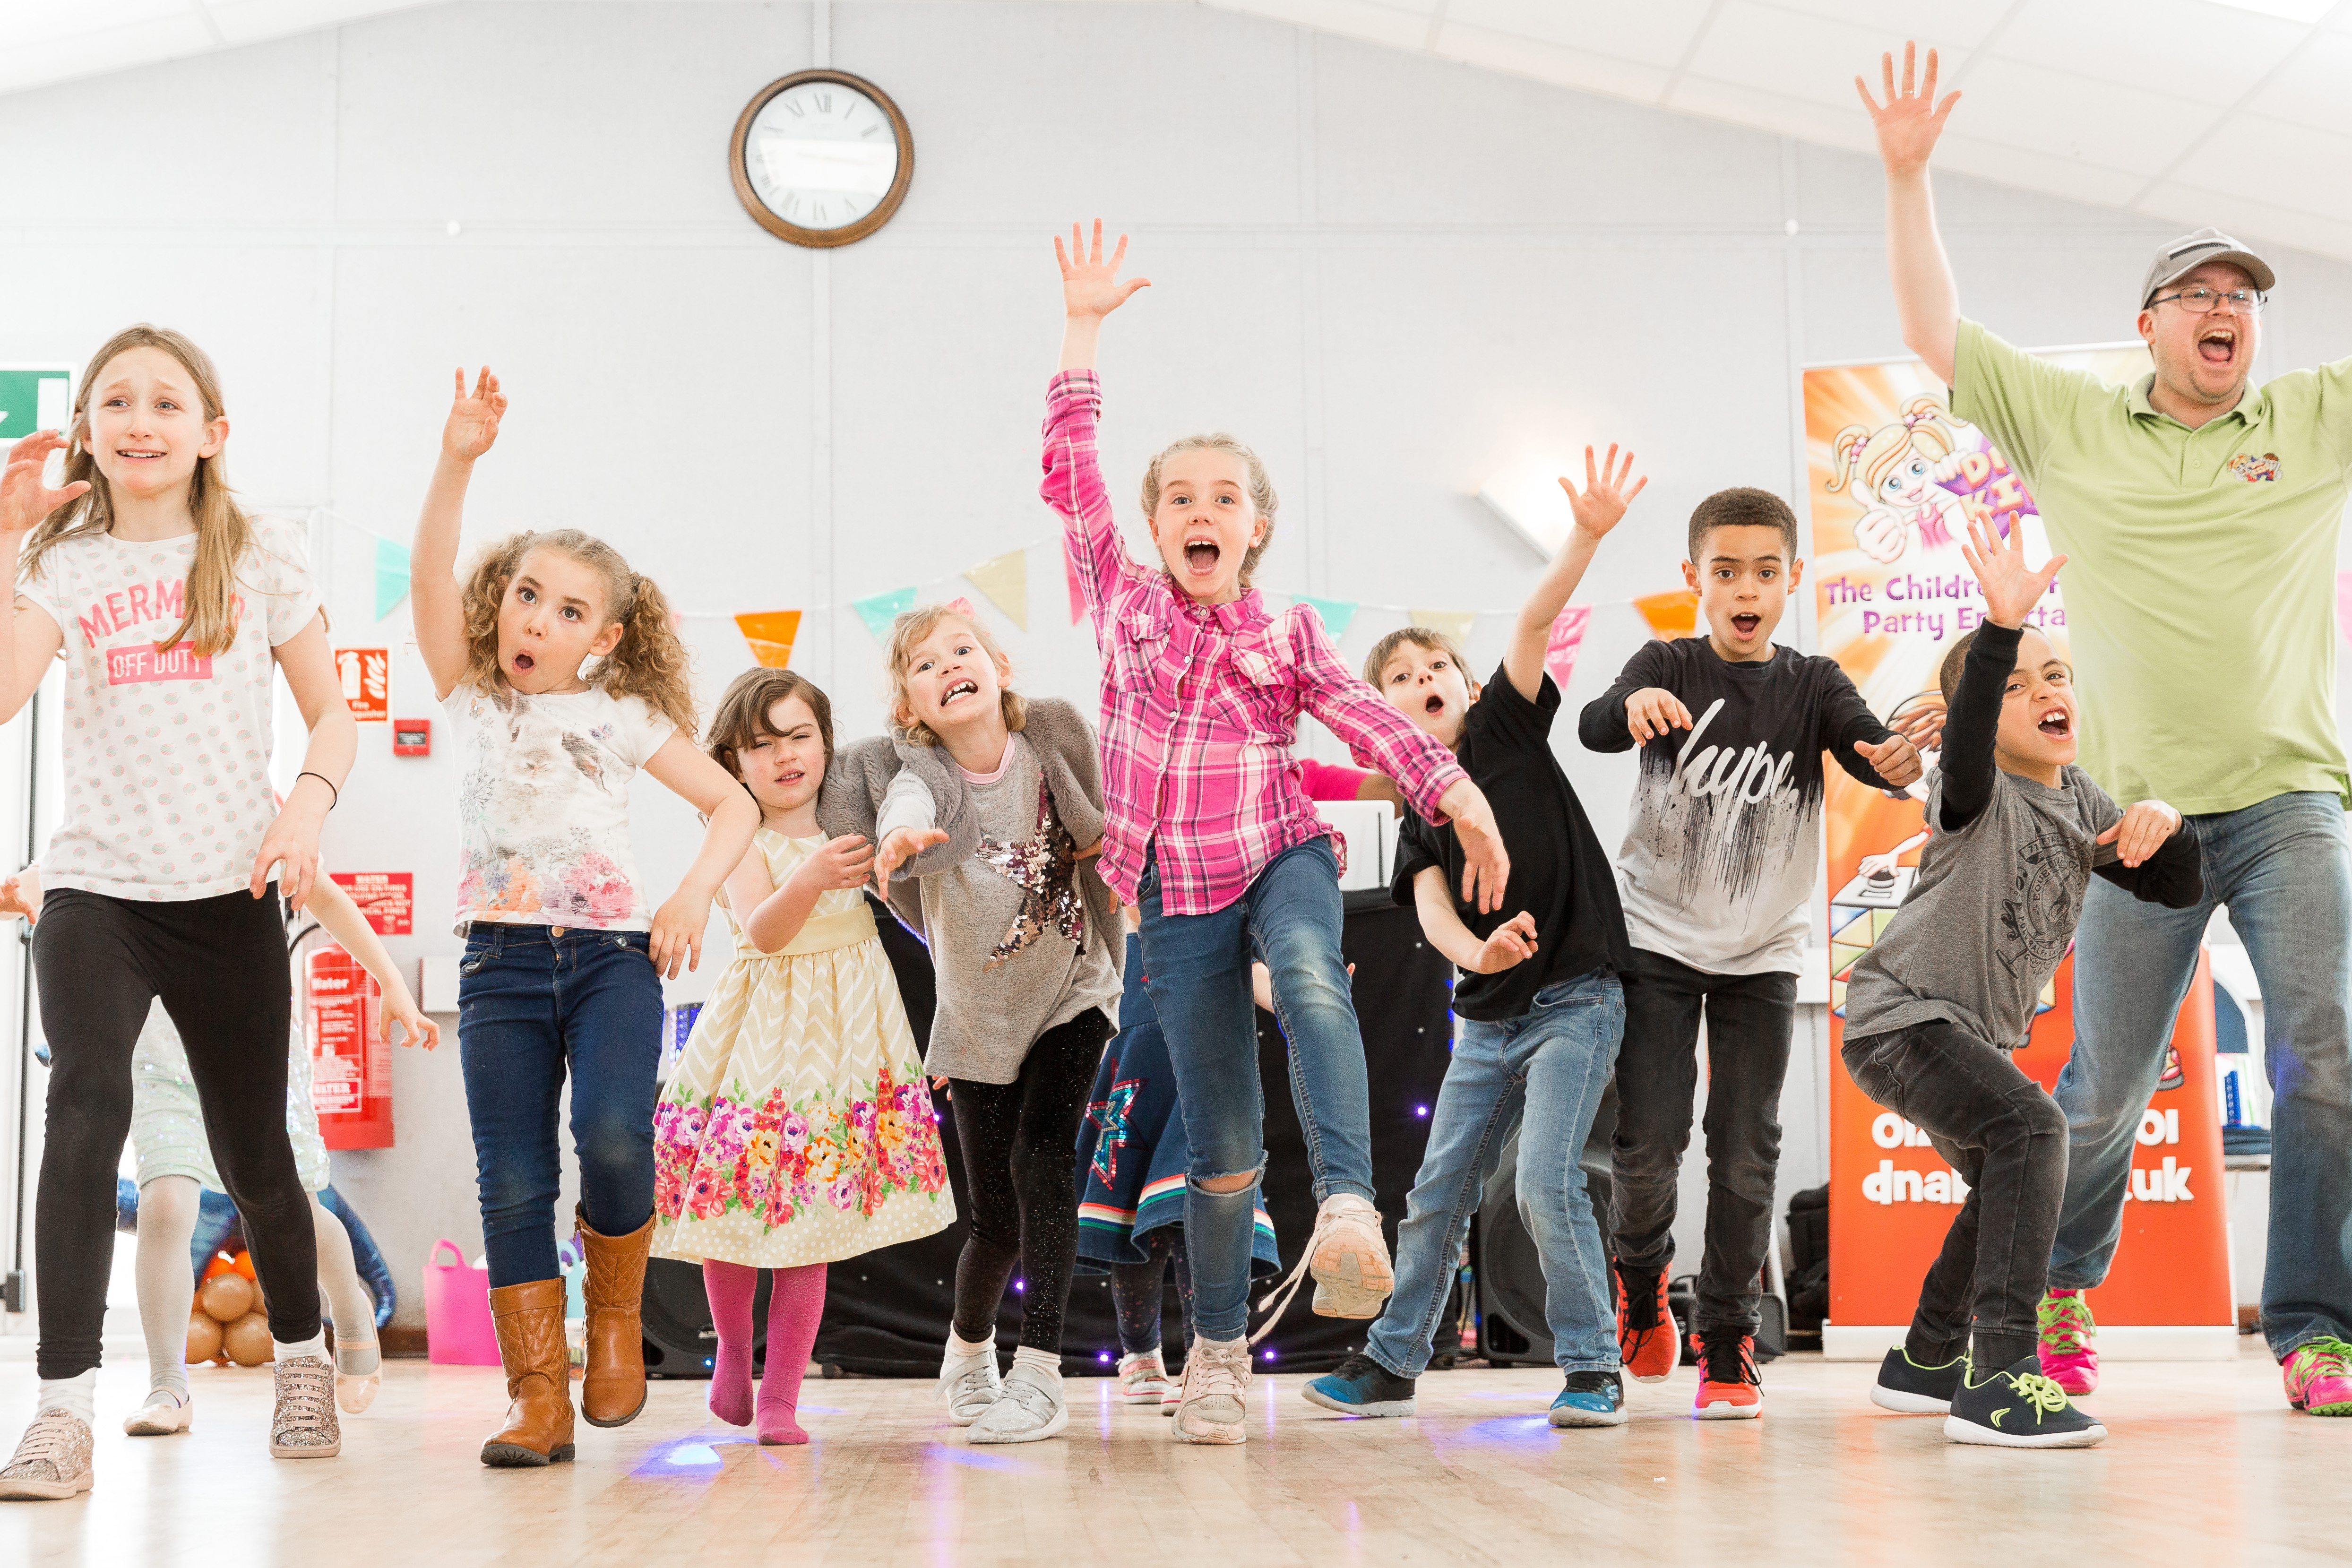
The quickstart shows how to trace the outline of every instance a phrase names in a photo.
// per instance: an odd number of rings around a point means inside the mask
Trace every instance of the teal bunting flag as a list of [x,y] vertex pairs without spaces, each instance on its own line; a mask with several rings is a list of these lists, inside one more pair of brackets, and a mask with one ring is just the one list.
[[1336,642],[1344,637],[1359,608],[1357,602],[1337,600],[1305,595],[1296,595],[1297,602],[1312,606],[1322,621],[1328,636]]
[[853,606],[870,634],[877,640],[886,640],[897,616],[914,606],[916,589],[910,585],[853,601]]
[[389,540],[378,538],[374,542],[374,594],[375,619],[381,621],[409,595],[411,583],[410,552],[409,548]]

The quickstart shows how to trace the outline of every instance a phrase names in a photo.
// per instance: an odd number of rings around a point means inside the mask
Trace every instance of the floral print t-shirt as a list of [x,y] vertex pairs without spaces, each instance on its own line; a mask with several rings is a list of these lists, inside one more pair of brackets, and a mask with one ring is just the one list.
[[56,543],[17,586],[20,600],[53,619],[64,636],[64,810],[40,862],[45,884],[140,901],[191,900],[244,889],[276,807],[270,776],[274,647],[300,633],[319,612],[302,532],[293,524],[256,517],[251,542],[235,569],[234,637],[226,650],[205,655],[185,642],[156,649],[181,624],[197,535],[137,542],[97,533]]
[[458,795],[460,858],[457,930],[482,921],[625,931],[650,930],[650,914],[636,883],[629,831],[629,780],[677,732],[669,721],[639,698],[613,696],[598,687],[574,693],[527,695],[504,688],[489,693],[462,683],[442,702],[456,735],[462,771]]

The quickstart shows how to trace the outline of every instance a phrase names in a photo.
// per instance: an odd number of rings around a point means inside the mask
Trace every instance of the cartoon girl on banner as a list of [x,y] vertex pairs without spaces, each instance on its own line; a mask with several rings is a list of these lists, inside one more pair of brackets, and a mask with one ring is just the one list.
[[1853,525],[1855,544],[1874,561],[1889,564],[1902,556],[1916,528],[1924,549],[1946,548],[1967,526],[1965,503],[1946,484],[1959,472],[1959,440],[1945,410],[1933,397],[1920,396],[1904,405],[1899,421],[1874,429],[1857,423],[1840,431],[1832,442],[1833,472],[1825,488],[1832,493],[1844,487],[1868,509]]

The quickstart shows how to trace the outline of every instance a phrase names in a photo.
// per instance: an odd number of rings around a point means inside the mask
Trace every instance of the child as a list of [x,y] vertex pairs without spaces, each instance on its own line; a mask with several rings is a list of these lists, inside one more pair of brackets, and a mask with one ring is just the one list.
[[1690,1139],[1701,1015],[1706,1023],[1708,1205],[1695,1316],[1701,1366],[1694,1414],[1706,1418],[1756,1417],[1762,1395],[1753,1354],[1761,1267],[1771,1239],[1780,1134],[1777,1111],[1790,1055],[1799,966],[1821,856],[1824,750],[1864,784],[1901,787],[1920,772],[1912,744],[1877,721],[1835,662],[1773,645],[1770,638],[1801,575],[1794,513],[1777,495],[1744,487],[1710,495],[1691,514],[1685,575],[1708,627],[1706,637],[1645,644],[1610,689],[1582,710],[1579,733],[1585,747],[1603,752],[1641,746],[1641,770],[1619,866],[1633,961],[1622,975],[1626,1024],[1617,1070],[1613,1158],[1621,1356],[1635,1379],[1661,1381],[1675,1367],[1680,1348],[1665,1300],[1681,1156]]
[[1546,1279],[1546,1314],[1564,1385],[1549,1409],[1553,1426],[1612,1426],[1626,1421],[1607,1255],[1580,1161],[1617,1055],[1625,1016],[1618,974],[1629,962],[1623,920],[1609,864],[1550,746],[1549,731],[1562,697],[1543,666],[1549,633],[1599,545],[1647,480],[1625,488],[1633,458],[1612,447],[1597,470],[1588,447],[1586,489],[1567,483],[1576,525],[1521,610],[1501,668],[1483,688],[1469,680],[1457,647],[1441,633],[1410,626],[1381,640],[1363,671],[1394,706],[1453,751],[1496,806],[1498,825],[1517,852],[1507,896],[1500,909],[1482,910],[1458,896],[1459,850],[1443,831],[1408,818],[1401,839],[1392,895],[1417,906],[1424,936],[1462,970],[1451,1004],[1460,1022],[1397,1244],[1397,1289],[1361,1351],[1305,1389],[1308,1401],[1349,1415],[1410,1415],[1472,1217],[1514,1127],[1519,1129],[1518,1188]]
[[[874,858],[869,842],[857,835],[826,839],[815,805],[834,750],[830,700],[814,684],[790,669],[755,668],[738,676],[720,700],[707,738],[708,753],[748,789],[761,809],[761,828],[720,897],[737,938],[734,954],[704,1005],[656,1111],[656,1255],[700,1262],[719,1341],[708,1405],[735,1426],[756,1421],[761,1445],[799,1445],[809,1439],[795,1419],[799,1389],[823,1309],[827,1262],[939,1232],[955,1218],[932,1105],[899,993],[863,892]],[[753,1405],[751,1312],[759,1269],[772,1269],[765,1368]]]
[[[532,1467],[573,1458],[573,1423],[553,1213],[560,1180],[557,1117],[567,1074],[582,1195],[577,1216],[587,1256],[585,1360],[580,1413],[600,1427],[633,1420],[646,1397],[639,1310],[654,1203],[653,1115],[661,1051],[662,977],[696,966],[711,897],[748,849],[761,810],[737,780],[691,743],[695,717],[687,665],[664,595],[604,542],[577,531],[516,534],[489,547],[460,584],[453,570],[471,466],[493,446],[508,401],[486,368],[468,395],[461,374],[414,543],[412,607],[418,648],[453,726],[460,759],[459,1043],[476,1153],[493,1315],[512,1405],[481,1452],[485,1465]],[[707,816],[703,844],[677,891],[650,915],[635,881],[628,829],[628,783],[641,768]]]
[[2106,1435],[2042,1370],[2036,1352],[2036,1310],[2043,1292],[2065,1176],[2068,1125],[2055,1102],[2008,1057],[2026,1041],[2040,995],[2069,948],[2092,874],[2168,908],[2189,908],[2203,895],[2196,829],[2165,803],[2143,800],[2124,812],[2074,763],[2081,727],[2071,672],[2041,632],[2023,626],[2067,557],[2029,570],[2016,527],[2003,542],[1974,519],[1963,552],[1984,593],[1986,622],[1947,652],[1938,680],[1948,704],[1941,760],[1927,805],[1930,837],[1913,888],[1877,942],[1855,963],[1848,984],[1843,1059],[1863,1091],[1919,1128],[1969,1186],[1928,1275],[1906,1343],[1886,1353],[1872,1399],[1889,1409],[1946,1412],[1945,1436],[1961,1443],[2017,1447],[2085,1447]]
[[[244,1221],[270,1314],[276,1399],[268,1445],[274,1458],[333,1457],[341,1441],[320,1324],[313,1222],[284,1123],[290,988],[273,879],[297,909],[310,898],[321,826],[357,745],[298,529],[246,514],[226,483],[223,453],[230,427],[212,361],[183,334],[142,324],[117,333],[97,351],[77,389],[70,437],[41,431],[15,444],[0,483],[0,552],[17,584],[0,609],[0,719],[17,713],[59,654],[65,657],[64,815],[41,861],[47,898],[31,945],[46,1037],[53,1054],[35,1226],[40,1328],[36,1417],[0,1478],[0,1499],[59,1499],[89,1489],[95,1380],[113,1244],[116,1167],[132,1112],[131,1059],[152,1004],[160,1000],[181,1035],[222,1178]],[[273,671],[282,671],[310,733],[301,773],[278,808],[269,778]],[[66,485],[47,487],[43,465],[64,447]]]
[[[1024,1443],[1054,1436],[1066,1426],[1059,1352],[1076,1245],[1075,1138],[1120,989],[1117,910],[1090,861],[1103,825],[1093,731],[1066,702],[1030,701],[1010,689],[1010,660],[972,616],[936,605],[899,616],[887,640],[894,736],[847,747],[822,804],[828,826],[876,836],[875,872],[886,887],[903,870],[891,904],[930,949],[939,997],[925,1066],[949,1090],[967,1179],[970,1231],[956,1268],[954,1313],[937,1393],[975,1443]],[[1017,1263],[1024,1272],[1022,1329],[1013,1368],[998,1379],[994,1321]]]
[[[133,1051],[131,1137],[137,1166],[136,1275],[141,1322],[150,1358],[151,1388],[143,1403],[123,1423],[130,1436],[164,1436],[190,1430],[194,1414],[184,1359],[195,1282],[190,1256],[203,1188],[222,1189],[184,1045],[165,1009],[153,1005]],[[335,1396],[341,1412],[357,1415],[369,1407],[381,1384],[373,1294],[359,1276],[349,1229],[316,1197],[331,1181],[330,1162],[311,1094],[312,1054],[296,1010],[288,1055],[287,1128],[303,1187],[309,1194],[319,1261],[318,1279],[335,1326]],[[404,1027],[404,1044],[437,1047],[440,1028],[420,1012],[401,973],[364,916],[340,885],[323,877],[314,879],[309,912],[375,977],[383,989],[381,1025],[387,1041],[394,1023]],[[37,923],[43,895],[37,867],[0,883],[0,912]]]
[[1115,894],[1141,910],[1141,952],[1185,1108],[1192,1151],[1184,1225],[1199,1315],[1175,1427],[1180,1441],[1239,1444],[1252,1366],[1245,1335],[1254,1190],[1264,1162],[1250,963],[1265,961],[1293,1055],[1293,1085],[1314,1166],[1318,1218],[1289,1286],[1311,1270],[1319,1313],[1371,1318],[1392,1282],[1371,1181],[1366,1067],[1341,952],[1338,854],[1290,764],[1298,713],[1311,710],[1426,818],[1450,817],[1464,845],[1464,889],[1483,913],[1499,908],[1509,864],[1485,799],[1453,757],[1342,667],[1309,607],[1270,616],[1249,581],[1275,523],[1276,493],[1255,453],[1229,436],[1188,437],[1162,450],[1146,468],[1141,499],[1160,560],[1147,570],[1123,549],[1097,465],[1095,355],[1102,321],[1147,280],[1117,280],[1125,241],[1104,261],[1099,221],[1091,246],[1055,244],[1064,279],[1066,324],[1059,374],[1049,386],[1043,495],[1062,515],[1102,657],[1106,820],[1100,871]]

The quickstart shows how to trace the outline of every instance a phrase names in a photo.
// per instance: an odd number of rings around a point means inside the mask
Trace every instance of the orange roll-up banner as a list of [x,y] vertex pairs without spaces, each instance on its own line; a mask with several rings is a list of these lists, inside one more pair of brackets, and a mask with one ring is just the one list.
[[[1982,598],[1959,549],[1970,516],[2024,530],[2030,559],[2043,560],[2050,550],[2031,495],[1982,432],[1952,417],[1937,381],[1917,362],[1809,369],[1803,376],[1812,544],[1810,563],[1822,652],[1839,661],[1876,713],[1886,719],[1936,692],[1937,669],[1949,645],[1982,621]],[[1869,788],[1832,768],[1825,798],[1831,983],[1831,1300],[1823,1349],[1831,1355],[1876,1360],[1907,1328],[1923,1279],[1968,1189],[1911,1124],[1867,1099],[1837,1059],[1843,1042],[1845,977],[1908,893],[1926,837],[1925,782],[1898,795]],[[2110,1278],[2090,1296],[2103,1354],[2126,1356],[2231,1356],[2235,1339],[2213,1051],[2211,982],[2202,962],[2177,1026],[2164,1078],[2139,1130],[2121,1242]],[[2073,1045],[2071,953],[2046,991],[2019,1068],[2051,1088]],[[2120,383],[2146,371],[2144,348],[2057,352],[2046,356]],[[2066,648],[2063,574],[2032,622]]]

